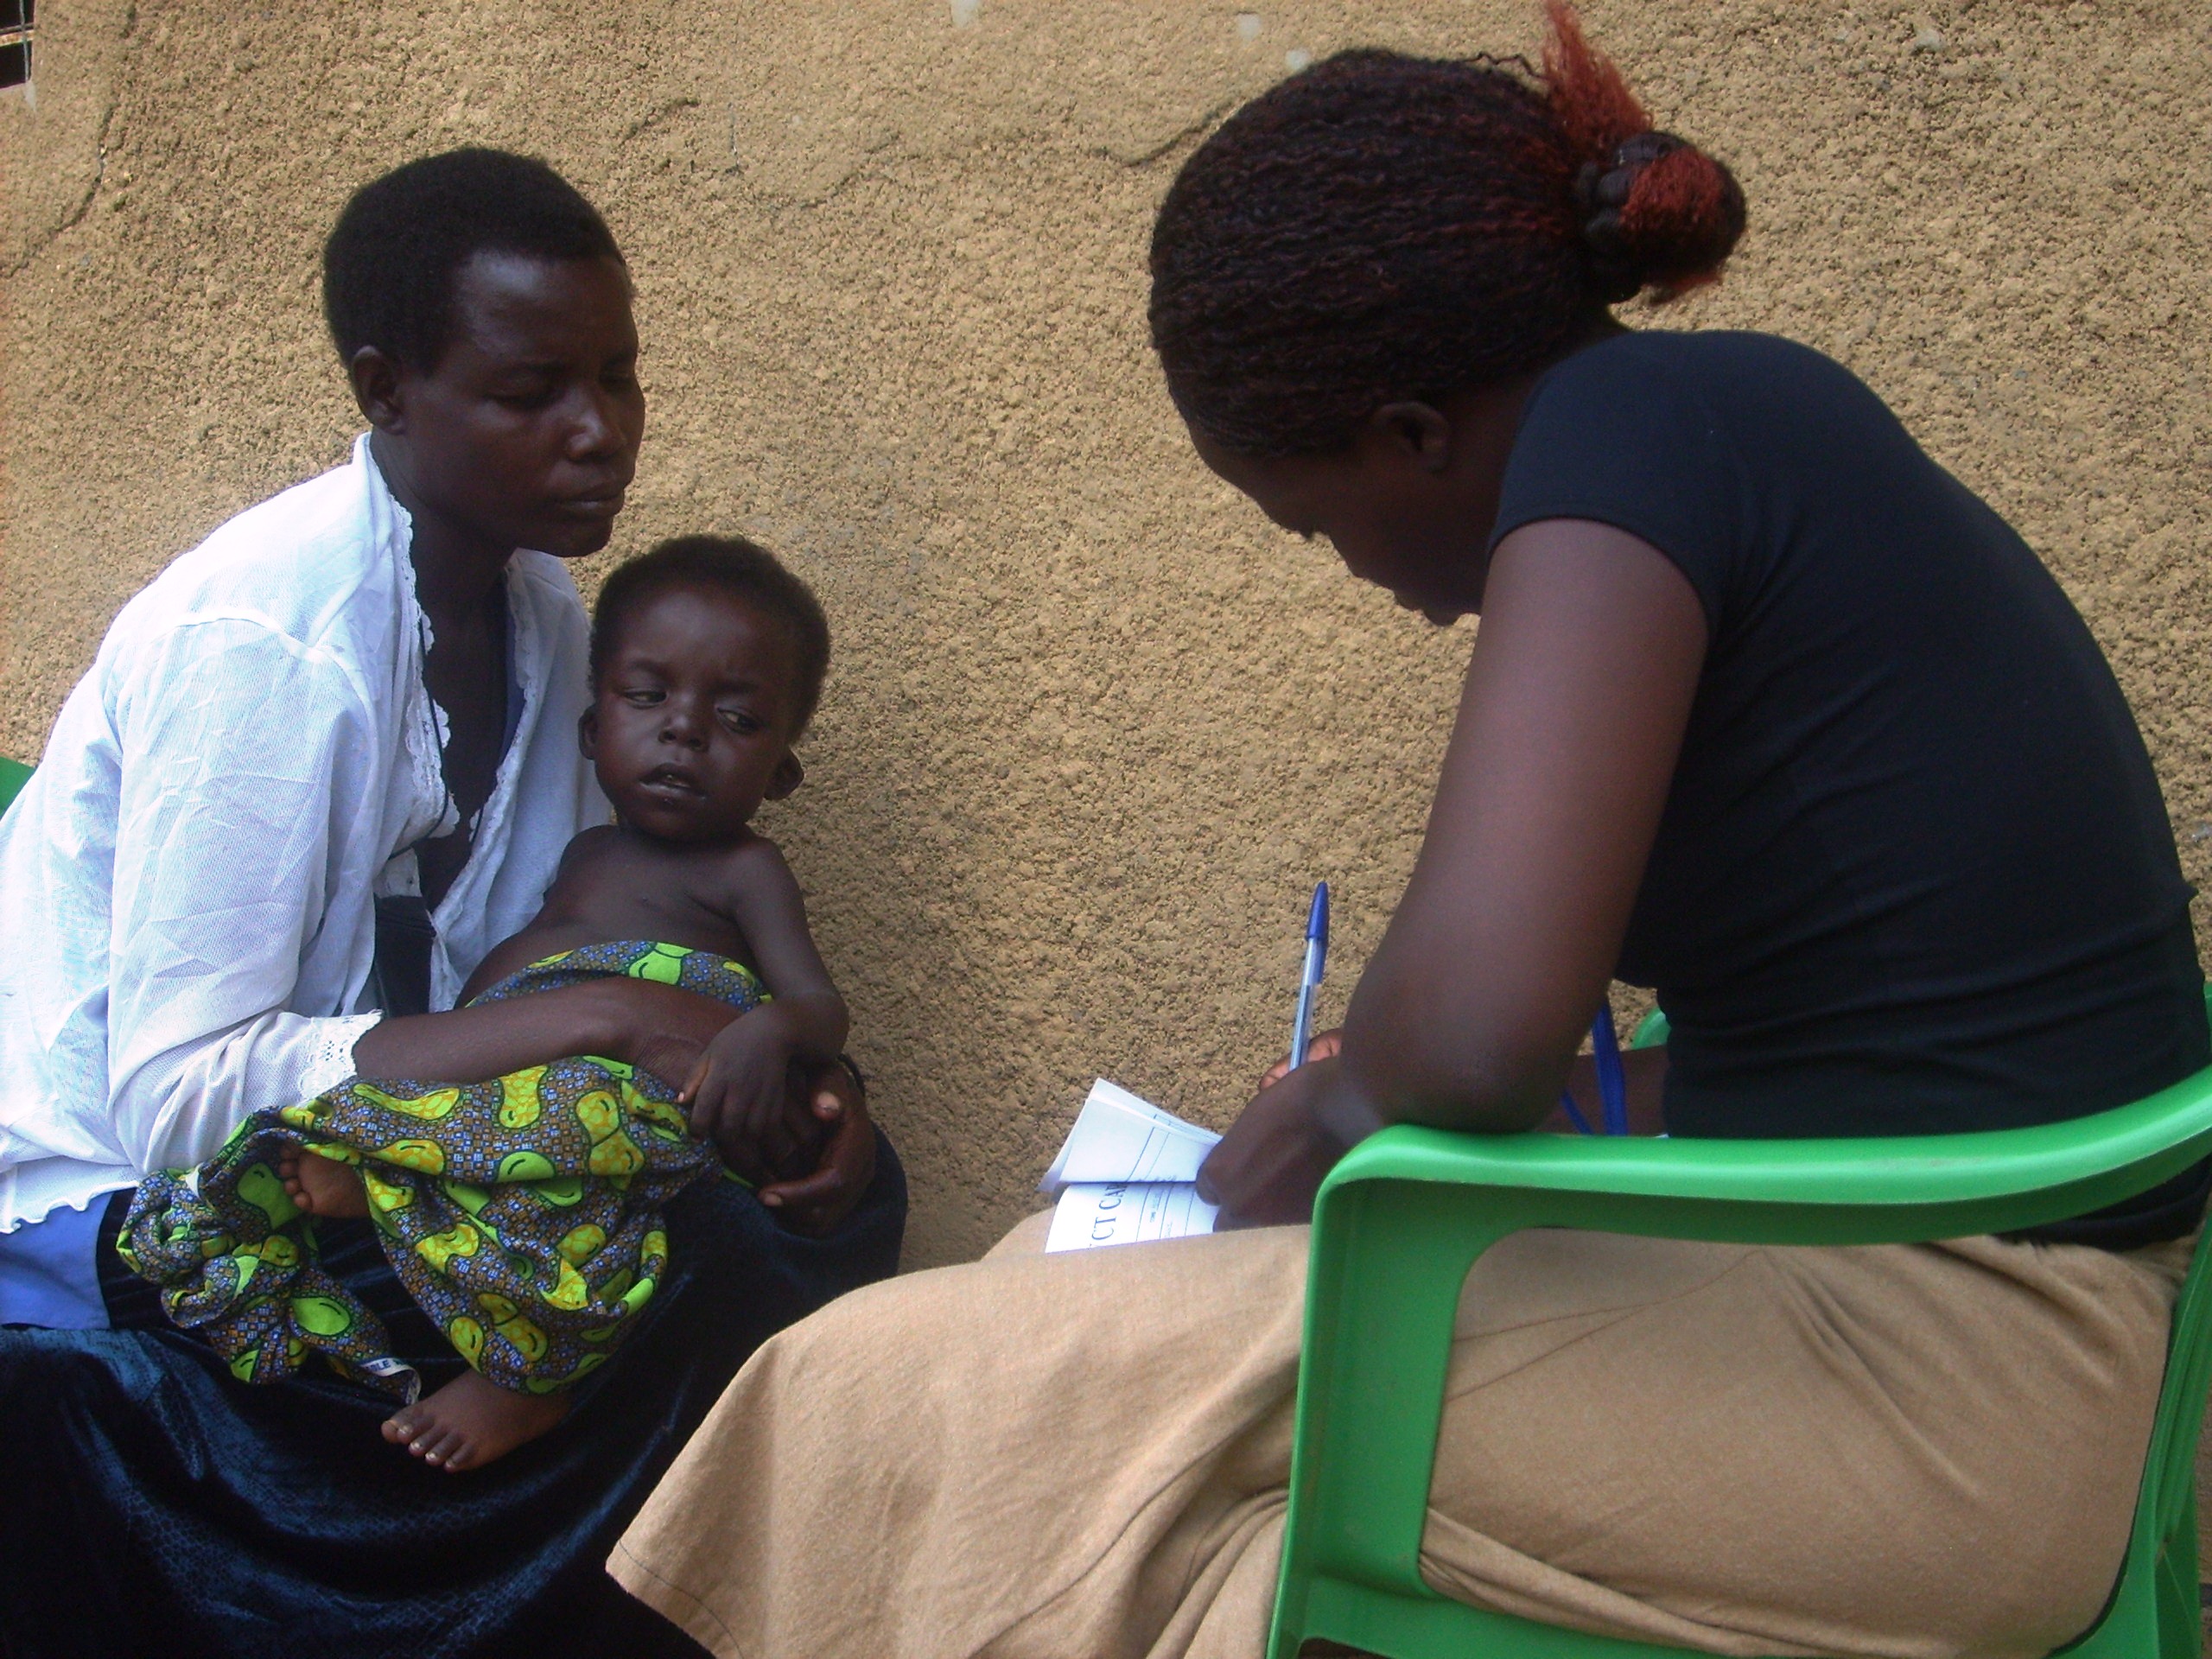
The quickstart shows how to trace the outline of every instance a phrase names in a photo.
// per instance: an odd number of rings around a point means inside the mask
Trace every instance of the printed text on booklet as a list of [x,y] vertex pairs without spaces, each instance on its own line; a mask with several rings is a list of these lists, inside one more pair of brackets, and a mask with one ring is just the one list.
[[1178,1237],[1213,1231],[1216,1209],[1198,1198],[1194,1184],[1199,1165],[1220,1136],[1183,1121],[1104,1078],[1096,1082],[1069,1136],[1040,1183],[1041,1192],[1059,1194],[1046,1244],[1047,1253]]

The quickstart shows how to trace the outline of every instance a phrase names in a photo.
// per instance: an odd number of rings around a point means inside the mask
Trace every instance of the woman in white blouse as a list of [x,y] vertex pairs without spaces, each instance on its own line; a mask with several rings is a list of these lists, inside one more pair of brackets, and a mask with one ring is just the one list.
[[[334,1640],[365,1652],[480,1650],[543,1624],[556,1649],[591,1630],[607,1541],[745,1351],[779,1325],[895,1265],[904,1185],[843,1068],[813,1080],[835,1124],[817,1172],[760,1200],[727,1183],[670,1217],[688,1276],[664,1289],[645,1351],[607,1370],[622,1409],[590,1412],[492,1501],[510,1547],[455,1577],[450,1537],[387,1446],[393,1485],[371,1465],[353,1489],[309,1415],[209,1376],[205,1353],[166,1331],[111,1256],[112,1217],[144,1172],[202,1162],[252,1109],[308,1097],[350,1074],[474,1079],[587,1051],[679,1076],[730,1011],[667,986],[613,981],[453,1012],[454,995],[486,950],[531,916],[569,838],[608,811],[575,741],[586,696],[586,620],[563,561],[604,548],[632,475],[645,420],[626,268],[599,214],[543,163],[480,149],[410,163],[358,194],[326,249],[326,308],[369,432],[346,463],[228,522],[126,606],[62,711],[38,770],[0,829],[0,1325],[46,1329],[0,1333],[0,1400],[21,1435],[44,1401],[149,1362],[195,1396],[216,1452],[272,1483],[337,1484],[326,1526],[240,1556],[235,1514],[196,1503],[175,1433],[80,1435],[58,1422],[27,1473],[79,1501],[164,1508],[165,1545],[135,1559],[52,1524],[57,1505],[10,1503],[45,1519],[1,1546],[0,1648],[41,1652],[41,1618],[74,1651],[118,1650],[155,1637],[239,1651],[238,1613],[312,1624],[333,1590],[321,1560],[372,1533],[405,1542]],[[87,1596],[87,1557],[117,1577],[116,1598]],[[419,1575],[402,1564],[408,1548],[445,1564]]]

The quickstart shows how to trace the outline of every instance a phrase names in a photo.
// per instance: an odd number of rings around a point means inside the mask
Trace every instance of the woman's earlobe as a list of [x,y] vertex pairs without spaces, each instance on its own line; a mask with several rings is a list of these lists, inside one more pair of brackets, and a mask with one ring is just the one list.
[[375,346],[364,346],[356,350],[347,363],[348,378],[357,405],[364,417],[380,430],[398,435],[405,430],[404,404],[399,389],[400,376],[397,364]]
[[766,793],[766,799],[779,800],[787,798],[803,783],[804,773],[803,766],[794,753],[786,750],[776,768]]
[[1432,404],[1413,399],[1382,405],[1371,418],[1371,427],[1385,443],[1412,461],[1424,471],[1440,474],[1450,466],[1452,446],[1452,429],[1450,418]]

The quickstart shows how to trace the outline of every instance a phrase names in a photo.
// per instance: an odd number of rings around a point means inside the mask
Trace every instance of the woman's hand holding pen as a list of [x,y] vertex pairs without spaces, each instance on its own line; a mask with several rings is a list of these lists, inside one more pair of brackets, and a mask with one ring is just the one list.
[[[1343,1032],[1339,1027],[1315,1034],[1309,1042],[1304,1059],[1307,1064],[1334,1057],[1342,1049]],[[1291,1058],[1287,1056],[1268,1069],[1260,1079],[1260,1088],[1265,1089],[1281,1082],[1294,1068]]]
[[1314,1001],[1325,969],[1330,929],[1330,894],[1325,880],[1316,884],[1310,906],[1290,1053],[1262,1077],[1259,1093],[1200,1166],[1197,1184],[1200,1198],[1218,1206],[1217,1228],[1297,1224],[1309,1219],[1319,1184],[1344,1151],[1380,1122],[1347,1077],[1339,1060],[1343,1033],[1338,1029],[1308,1039]]
[[1332,1030],[1311,1039],[1306,1065],[1292,1069],[1287,1058],[1266,1074],[1255,1096],[1201,1166],[1197,1181],[1200,1197],[1222,1207],[1217,1224],[1221,1229],[1306,1223],[1319,1182],[1351,1147],[1382,1125],[1382,1119],[1346,1071],[1340,1056],[1342,1033]]

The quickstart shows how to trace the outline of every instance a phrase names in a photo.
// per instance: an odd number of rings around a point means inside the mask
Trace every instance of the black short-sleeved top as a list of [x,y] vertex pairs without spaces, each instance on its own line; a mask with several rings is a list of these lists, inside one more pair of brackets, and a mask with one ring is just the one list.
[[[1507,468],[1493,540],[1545,518],[1597,519],[1642,537],[1680,567],[1702,603],[1709,645],[1675,774],[1620,957],[1619,977],[1655,989],[1672,1027],[1665,1110],[1672,1132],[1700,1136],[1845,1136],[1993,1129],[2079,1116],[2153,1092],[2208,1063],[2208,1022],[2183,882],[2160,788],[2125,698],[2086,625],[2020,536],[1922,450],[1879,398],[1846,369],[1808,348],[1758,334],[1652,332],[1615,337],[1560,362],[1532,391]],[[2208,1179],[2201,1173],[2131,1206],[2174,1209],[2165,1236],[2192,1226]]]

